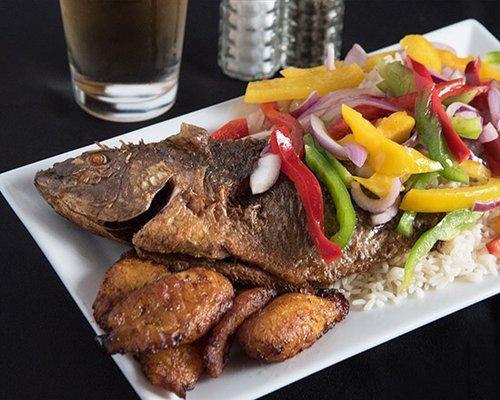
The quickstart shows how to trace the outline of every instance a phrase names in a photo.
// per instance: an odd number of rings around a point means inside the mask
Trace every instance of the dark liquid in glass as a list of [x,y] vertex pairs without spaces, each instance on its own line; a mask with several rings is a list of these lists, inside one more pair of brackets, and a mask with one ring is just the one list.
[[148,83],[171,79],[177,73],[181,57],[187,0],[60,0],[68,51],[71,65],[77,74],[90,81],[120,83]]

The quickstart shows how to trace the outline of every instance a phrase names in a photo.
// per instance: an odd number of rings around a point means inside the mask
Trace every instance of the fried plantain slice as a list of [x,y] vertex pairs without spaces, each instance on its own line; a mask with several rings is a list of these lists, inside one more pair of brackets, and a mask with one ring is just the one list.
[[211,377],[216,378],[221,374],[226,362],[232,342],[232,338],[237,329],[244,321],[248,317],[263,307],[277,294],[273,289],[263,288],[253,288],[244,291],[237,295],[234,300],[233,305],[230,309],[213,329],[210,334],[208,340],[204,353],[205,368]]
[[187,390],[193,389],[204,369],[203,362],[203,351],[204,343],[197,342],[181,345],[175,348],[161,350],[155,353],[151,352],[143,353],[139,354],[137,358],[140,363],[142,371],[150,382],[154,385],[159,386],[174,393],[178,396],[184,398]]
[[163,266],[154,262],[141,260],[130,253],[126,253],[114,264],[110,267],[106,273],[95,300],[93,304],[93,314],[96,321],[102,329],[106,331],[111,329],[107,322],[107,316],[112,308],[131,293],[147,284],[156,280],[162,276],[169,274],[168,270]]
[[278,297],[265,307],[248,318],[239,328],[237,334],[238,341],[246,353],[251,357],[267,362],[280,362],[292,357],[313,344],[336,323],[341,321],[348,312],[349,304],[343,295],[338,292],[323,292],[323,297],[308,294],[294,293],[288,293]]
[[135,353],[176,347],[182,344],[190,343],[205,335],[218,321],[231,305],[234,292],[231,283],[222,275],[214,271],[203,268],[194,268],[188,270],[165,276],[136,290],[114,307],[108,315],[107,323],[113,331],[100,337],[103,345],[109,353]]

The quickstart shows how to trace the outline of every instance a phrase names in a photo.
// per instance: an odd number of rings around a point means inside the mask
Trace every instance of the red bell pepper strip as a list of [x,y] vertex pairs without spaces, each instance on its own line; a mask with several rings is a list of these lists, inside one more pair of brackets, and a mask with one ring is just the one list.
[[291,132],[291,139],[295,150],[300,157],[304,154],[304,143],[303,139],[304,131],[301,125],[296,118],[285,112],[281,112],[276,109],[276,102],[272,102],[270,103],[265,103],[261,104],[261,109],[268,120],[274,125],[278,128],[284,126]]
[[418,93],[417,92],[413,92],[405,95],[394,97],[386,97],[386,101],[401,109],[413,114],[415,110],[415,104],[417,97]]
[[433,84],[432,78],[429,72],[426,67],[422,64],[414,60],[410,57],[407,57],[407,63],[408,67],[412,70],[415,80],[415,85],[418,93],[420,92],[428,86]]
[[246,118],[238,118],[240,119],[235,119],[228,122],[219,128],[219,129],[210,135],[211,139],[218,140],[236,140],[245,137],[249,135],[249,131],[247,122]]
[[460,163],[470,157],[470,151],[453,127],[450,118],[446,113],[442,105],[439,94],[439,89],[435,87],[431,92],[431,109],[434,114],[438,116],[441,124],[444,137],[448,146],[458,163]]
[[293,134],[285,127],[281,127],[274,130],[271,134],[271,145],[272,151],[280,156],[281,160],[281,169],[286,176],[292,181],[298,193],[305,211],[310,235],[311,239],[319,253],[325,262],[330,262],[341,257],[342,252],[339,246],[328,239],[324,233],[324,223],[323,200],[321,188],[318,181],[314,175],[301,160],[298,155],[293,143]]
[[453,88],[457,88],[464,84],[462,80],[456,80],[442,83],[435,87],[430,74],[425,66],[407,56],[408,63],[414,74],[417,92],[421,92],[428,87],[432,87],[430,104],[433,114],[437,115],[441,123],[443,134],[449,149],[459,163],[469,158],[470,152],[468,148],[454,129],[449,118],[442,105],[440,95],[444,95]]
[[[379,108],[375,106],[367,105],[360,105],[353,108],[364,116],[364,118],[371,121],[379,118],[386,117],[393,112],[388,110]],[[340,117],[335,121],[330,124],[327,129],[328,132],[331,137],[336,140],[340,140],[351,131],[348,125],[347,125],[342,117]]]
[[479,74],[481,65],[481,61],[479,57],[476,57],[476,58],[468,63],[466,67],[465,72],[466,82],[470,85],[479,86],[481,85],[481,81],[480,76]]
[[486,159],[487,165],[492,172],[496,176],[500,176],[500,137],[490,142],[483,144],[484,154]]
[[486,244],[486,247],[489,253],[495,255],[500,255],[500,235],[498,235]]

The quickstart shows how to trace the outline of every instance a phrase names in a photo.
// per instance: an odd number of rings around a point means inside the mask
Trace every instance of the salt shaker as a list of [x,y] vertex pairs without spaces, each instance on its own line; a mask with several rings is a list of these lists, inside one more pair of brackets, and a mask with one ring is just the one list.
[[283,14],[286,1],[282,0],[222,0],[220,6],[220,26],[218,62],[224,73],[231,77],[246,81],[272,77],[281,67],[283,51]]
[[285,0],[286,5],[284,10],[283,21],[283,45],[285,49],[283,62],[284,66],[307,67],[318,65],[322,63],[325,55],[324,53],[327,43],[333,43],[337,58],[340,53],[342,28],[343,28],[344,4],[344,0]]

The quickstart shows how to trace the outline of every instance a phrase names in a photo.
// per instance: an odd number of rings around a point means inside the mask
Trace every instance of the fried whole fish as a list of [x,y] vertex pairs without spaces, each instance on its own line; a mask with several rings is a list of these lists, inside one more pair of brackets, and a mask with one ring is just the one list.
[[157,143],[132,145],[127,144],[115,149],[102,148],[56,164],[50,169],[38,172],[35,178],[35,184],[40,193],[55,211],[82,227],[103,236],[132,244],[140,256],[160,262],[166,260],[177,269],[192,267],[202,260],[216,269],[221,265],[231,279],[261,286],[304,288],[330,286],[335,280],[352,273],[365,270],[376,263],[385,261],[407,251],[418,236],[407,238],[395,234],[393,223],[375,227],[371,226],[368,215],[359,210],[357,227],[348,246],[344,249],[342,258],[332,263],[325,263],[310,240],[304,209],[293,185],[283,174],[271,189],[259,195],[252,195],[249,186],[249,177],[266,142],[252,139],[226,142],[212,141],[205,130],[183,123],[180,133]]

